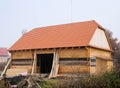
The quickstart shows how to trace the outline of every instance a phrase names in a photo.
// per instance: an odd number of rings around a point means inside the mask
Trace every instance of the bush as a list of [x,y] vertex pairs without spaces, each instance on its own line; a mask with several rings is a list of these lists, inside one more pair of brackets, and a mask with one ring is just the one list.
[[86,77],[81,79],[80,77],[79,79],[73,78],[66,79],[63,81],[64,80],[60,81],[59,82],[59,83],[56,88],[120,88],[120,69],[115,70],[110,72],[107,72],[101,75],[97,76],[94,75]]

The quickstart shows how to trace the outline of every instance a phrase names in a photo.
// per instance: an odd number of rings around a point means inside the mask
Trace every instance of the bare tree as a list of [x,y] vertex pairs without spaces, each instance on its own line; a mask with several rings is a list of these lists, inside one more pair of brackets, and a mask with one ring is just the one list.
[[28,30],[24,29],[21,31],[22,35],[24,35],[27,31]]
[[118,39],[113,37],[113,32],[109,31],[111,30],[106,30],[108,37],[110,41],[113,52],[113,56],[112,54],[113,59],[117,60],[118,61],[114,64],[119,64],[120,66],[120,41],[118,41]]

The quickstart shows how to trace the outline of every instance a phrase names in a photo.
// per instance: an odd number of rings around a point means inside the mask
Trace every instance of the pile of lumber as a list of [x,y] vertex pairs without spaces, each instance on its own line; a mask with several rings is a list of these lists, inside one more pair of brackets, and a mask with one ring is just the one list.
[[0,88],[41,88],[40,85],[40,83],[43,79],[42,80],[41,76],[37,75],[30,75],[26,76],[18,75],[20,76],[9,77],[11,78],[4,77],[0,79]]
[[41,80],[42,80],[40,76],[36,75],[31,75],[33,76],[30,75],[28,76],[23,80],[17,84],[17,88],[24,88],[22,87],[27,88],[41,88],[40,85]]

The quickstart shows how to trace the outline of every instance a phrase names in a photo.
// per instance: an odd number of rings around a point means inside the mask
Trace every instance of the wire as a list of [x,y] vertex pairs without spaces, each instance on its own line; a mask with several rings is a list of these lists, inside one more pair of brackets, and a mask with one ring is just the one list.
[[70,4],[70,8],[71,6],[70,11],[70,21],[72,24],[73,19],[72,18],[72,14],[73,4],[72,6],[73,1],[71,0],[69,1],[71,1]]

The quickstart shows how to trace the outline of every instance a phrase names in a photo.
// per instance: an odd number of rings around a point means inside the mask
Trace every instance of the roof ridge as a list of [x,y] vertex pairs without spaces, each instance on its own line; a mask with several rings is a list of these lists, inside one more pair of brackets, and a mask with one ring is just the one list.
[[43,26],[34,28],[31,30],[37,29],[50,27],[60,26],[65,25],[69,25],[79,23],[80,23],[93,22],[97,24],[98,23],[94,20],[90,20],[86,21],[76,22],[72,22],[60,24],[57,24],[53,25],[55,24],[51,25]]

